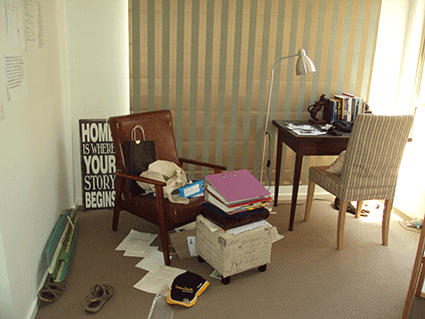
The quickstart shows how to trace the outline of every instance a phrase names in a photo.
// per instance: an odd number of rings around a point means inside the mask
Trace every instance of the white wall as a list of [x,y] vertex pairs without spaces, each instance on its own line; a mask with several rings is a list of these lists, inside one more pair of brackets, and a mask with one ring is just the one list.
[[[129,107],[127,18],[128,14],[127,0],[43,0],[45,24],[45,48],[38,51],[31,44],[26,51],[11,51],[24,56],[28,92],[27,96],[7,102],[3,56],[0,62],[0,100],[4,106],[4,119],[0,121],[0,258],[1,282],[0,297],[1,303],[0,318],[30,318],[36,314],[36,294],[46,272],[42,257],[43,248],[60,213],[74,205],[81,193],[79,185],[79,155],[78,118],[102,118],[117,114],[128,113]],[[3,54],[9,51],[4,22],[5,12],[4,0],[0,0],[0,49]]]
[[[0,49],[2,53],[0,64],[0,99],[3,103],[4,111],[4,119],[0,121],[0,182],[1,186],[0,199],[0,226],[4,252],[0,257],[7,270],[6,284],[10,287],[9,295],[0,297],[13,302],[10,306],[0,312],[13,313],[15,318],[25,318],[29,309],[33,306],[37,288],[43,276],[44,271],[41,259],[42,250],[60,212],[72,204],[72,176],[69,171],[71,167],[69,141],[66,132],[68,119],[66,118],[67,106],[63,104],[61,90],[61,68],[59,62],[60,49],[58,39],[63,25],[57,18],[57,3],[53,1],[43,1],[43,6],[45,37],[45,46],[38,51],[35,43],[27,43],[27,51],[9,48],[3,18],[1,22]],[[23,55],[28,91],[27,95],[12,101],[7,100],[3,54],[12,54]],[[0,6],[1,16],[5,17],[5,7],[3,2]]]
[[67,36],[67,55],[69,63],[69,84],[71,96],[70,102],[72,111],[71,115],[72,135],[73,139],[74,183],[75,200],[81,205],[82,201],[79,134],[78,119],[105,119],[111,116],[129,113],[129,87],[128,22],[128,0],[66,0],[67,26],[66,32]]

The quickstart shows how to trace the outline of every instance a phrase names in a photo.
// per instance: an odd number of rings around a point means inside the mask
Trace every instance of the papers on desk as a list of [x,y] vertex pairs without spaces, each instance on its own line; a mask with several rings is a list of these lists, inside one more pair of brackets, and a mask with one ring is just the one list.
[[299,124],[290,122],[286,122],[285,124],[287,128],[291,130],[295,133],[299,135],[322,135],[326,134],[326,130],[323,130],[319,128],[314,125],[306,124]]

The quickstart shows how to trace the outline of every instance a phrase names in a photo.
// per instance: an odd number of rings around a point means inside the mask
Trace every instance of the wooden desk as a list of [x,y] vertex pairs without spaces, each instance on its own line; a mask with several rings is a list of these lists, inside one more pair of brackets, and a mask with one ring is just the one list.
[[295,166],[293,181],[292,195],[290,216],[289,231],[293,230],[298,191],[302,166],[303,155],[339,155],[347,146],[350,134],[345,132],[342,136],[327,135],[329,134],[315,136],[299,135],[286,127],[285,122],[287,121],[277,120],[272,120],[273,125],[277,127],[278,131],[278,135],[276,161],[275,190],[274,206],[278,206],[278,199],[282,156],[283,142],[296,153]]

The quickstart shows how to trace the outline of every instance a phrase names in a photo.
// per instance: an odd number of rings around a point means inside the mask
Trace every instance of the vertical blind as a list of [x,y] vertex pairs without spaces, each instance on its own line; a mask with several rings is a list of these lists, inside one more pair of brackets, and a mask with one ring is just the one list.
[[[329,97],[345,91],[367,99],[372,68],[381,0],[198,0],[129,0],[131,112],[136,112],[168,109],[172,111],[177,144],[180,156],[225,165],[229,170],[247,168],[259,179],[260,173],[263,137],[266,115],[268,91],[272,65],[282,57],[296,53],[302,47],[315,64],[317,71],[311,75],[295,76],[296,58],[284,60],[275,71],[270,118],[292,120],[308,119],[307,107],[317,101],[322,93]],[[282,184],[292,184],[293,152],[285,147],[282,162]],[[270,122],[270,146],[267,156],[274,162],[276,133]],[[313,164],[329,163],[332,158],[322,157],[307,157],[304,161],[305,168]],[[200,178],[204,172],[189,168],[191,178]],[[266,184],[273,185],[274,165],[271,165],[270,180],[266,179]],[[304,169],[301,182],[306,183],[308,169]]]

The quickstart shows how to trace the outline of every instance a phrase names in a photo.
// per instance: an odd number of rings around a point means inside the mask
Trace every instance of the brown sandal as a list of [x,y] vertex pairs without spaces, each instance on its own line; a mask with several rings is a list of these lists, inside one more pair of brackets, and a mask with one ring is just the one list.
[[53,281],[48,281],[40,290],[38,293],[38,299],[45,302],[51,303],[58,299],[60,295],[64,292],[66,286],[66,282],[63,282],[57,283]]
[[94,313],[97,312],[103,307],[104,303],[112,297],[114,293],[114,289],[111,285],[107,284],[97,284],[91,288],[90,294],[86,297],[86,298],[89,303],[88,304],[85,309],[85,311]]

